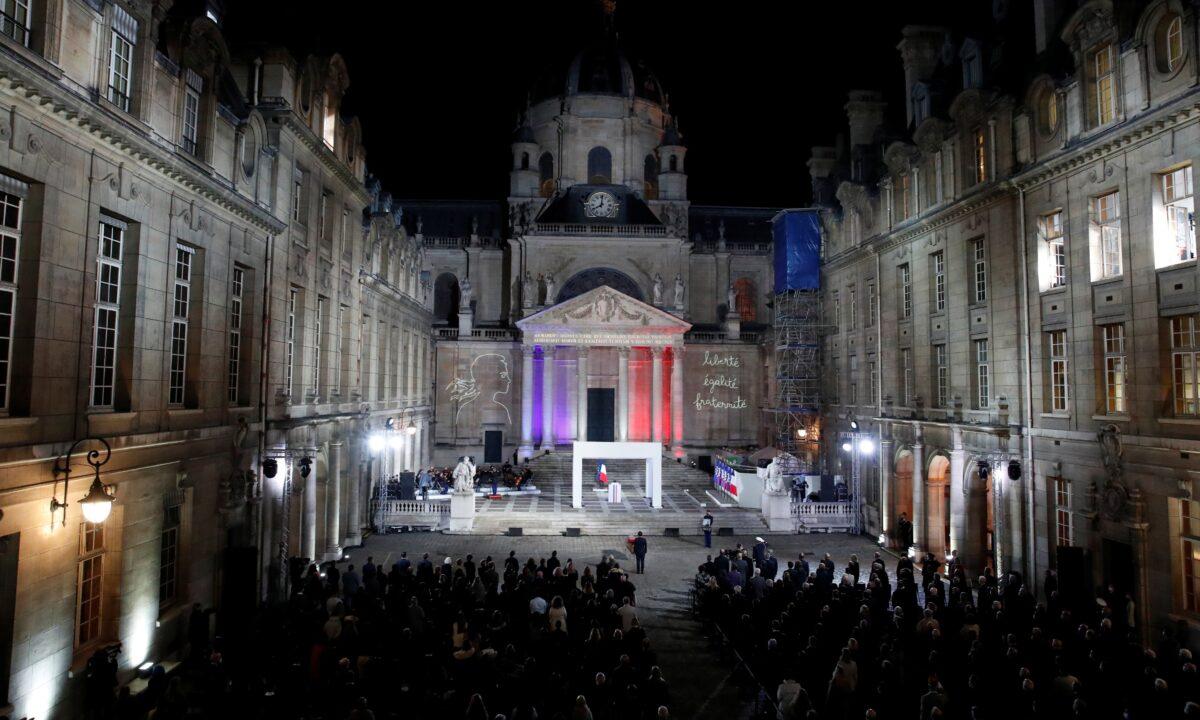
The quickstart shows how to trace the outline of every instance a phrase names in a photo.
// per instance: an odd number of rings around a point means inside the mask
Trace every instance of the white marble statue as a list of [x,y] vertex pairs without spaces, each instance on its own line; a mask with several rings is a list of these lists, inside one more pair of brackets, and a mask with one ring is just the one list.
[[546,305],[550,305],[554,304],[556,286],[556,282],[553,273],[547,273],[544,280],[546,289],[545,302]]
[[471,463],[469,456],[463,456],[453,471],[454,489],[454,493],[474,493],[474,488],[475,466]]
[[661,306],[663,302],[663,280],[661,274],[656,273],[653,280],[652,293],[653,305],[657,306]]
[[684,295],[685,291],[683,279],[679,273],[675,276],[674,291],[675,289],[674,299],[674,303],[676,310],[682,312],[684,308]]
[[778,457],[771,461],[766,470],[766,476],[765,491],[769,494],[776,495],[785,494],[783,469]]
[[727,289],[727,312],[730,314],[735,314],[738,312],[737,307],[737,295],[736,290],[733,284],[730,284]]
[[464,309],[470,309],[473,298],[473,289],[469,277],[463,279],[460,285],[460,308]]

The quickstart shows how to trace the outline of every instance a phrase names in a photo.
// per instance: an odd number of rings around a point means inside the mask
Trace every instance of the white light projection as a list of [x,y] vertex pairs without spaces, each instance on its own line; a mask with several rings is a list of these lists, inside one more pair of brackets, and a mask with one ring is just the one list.
[[511,380],[507,357],[497,353],[484,353],[473,358],[467,369],[467,375],[456,377],[446,386],[451,401],[456,403],[455,422],[457,424],[460,412],[485,392],[485,388],[480,386],[494,376],[496,391],[492,393],[490,401],[503,410],[507,419],[511,424],[511,413],[507,405],[499,400],[499,396],[507,396],[511,389]]

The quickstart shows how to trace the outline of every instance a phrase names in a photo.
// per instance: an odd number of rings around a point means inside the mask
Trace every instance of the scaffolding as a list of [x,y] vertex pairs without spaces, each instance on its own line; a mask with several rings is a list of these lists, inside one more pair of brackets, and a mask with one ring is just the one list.
[[775,376],[775,404],[770,410],[774,420],[774,441],[777,448],[794,456],[800,462],[799,473],[817,473],[819,460],[818,444],[820,431],[819,414],[821,399],[821,320],[819,291],[814,289],[796,289],[777,293],[774,300]]

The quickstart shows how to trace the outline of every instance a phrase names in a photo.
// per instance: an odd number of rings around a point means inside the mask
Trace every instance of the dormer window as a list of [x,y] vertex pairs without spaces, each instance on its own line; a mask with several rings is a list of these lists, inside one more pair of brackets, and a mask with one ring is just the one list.
[[1090,65],[1093,73],[1093,86],[1092,93],[1095,106],[1095,119],[1096,125],[1104,125],[1113,121],[1116,115],[1116,82],[1114,56],[1114,49],[1111,44],[1107,44],[1092,52]]
[[1159,73],[1168,74],[1174,73],[1183,65],[1185,58],[1185,48],[1182,18],[1179,14],[1167,12],[1158,21],[1153,32],[1153,44],[1154,66]]
[[199,75],[190,69],[185,69],[185,88],[183,112],[182,146],[186,152],[192,155],[197,155],[200,118],[200,109],[203,80]]
[[138,22],[126,11],[118,5],[112,4],[113,13],[111,31],[107,99],[123,111],[131,112],[131,98],[134,75],[134,48],[136,44]]
[[327,97],[325,102],[325,106],[322,129],[323,135],[323,141],[327,148],[331,150],[335,147],[336,129],[336,109]]
[[1047,85],[1039,92],[1037,102],[1037,117],[1038,129],[1044,137],[1051,137],[1057,132],[1059,119],[1058,114],[1058,101],[1056,92],[1052,86]]
[[969,39],[964,42],[960,54],[962,65],[963,89],[979,88],[982,84],[982,55],[978,44],[974,39]]
[[0,0],[0,32],[17,42],[28,47],[30,34],[29,28],[30,22],[30,0]]
[[986,138],[983,128],[978,128],[973,135],[974,165],[975,183],[982,183],[988,179],[988,169],[986,145]]
[[918,83],[914,85],[912,92],[912,104],[913,120],[914,126],[918,126],[930,116],[929,95],[924,83]]

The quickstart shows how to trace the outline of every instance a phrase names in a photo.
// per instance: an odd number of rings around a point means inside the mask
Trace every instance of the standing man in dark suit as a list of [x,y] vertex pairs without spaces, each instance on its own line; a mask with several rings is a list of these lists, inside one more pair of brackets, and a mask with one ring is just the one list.
[[647,553],[648,545],[647,541],[642,532],[638,530],[633,549],[636,559],[636,572],[643,575],[644,569],[645,557]]
[[711,541],[714,519],[710,512],[707,509],[702,519],[701,525],[704,536],[704,545],[707,549],[712,547]]

